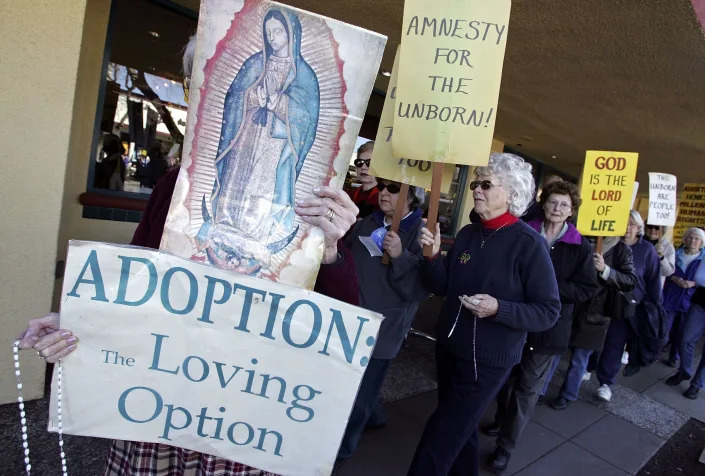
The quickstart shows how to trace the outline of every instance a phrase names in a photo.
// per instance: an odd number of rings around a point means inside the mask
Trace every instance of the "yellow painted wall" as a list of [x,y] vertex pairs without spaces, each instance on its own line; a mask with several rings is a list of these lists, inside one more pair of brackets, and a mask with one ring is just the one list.
[[[86,0],[64,0],[60,1],[23,0],[0,2],[0,82],[2,89],[0,96],[2,151],[0,155],[0,200],[2,207],[0,234],[0,317],[0,404],[17,399],[14,370],[10,349],[11,342],[29,318],[46,314],[50,309],[54,280],[53,276],[69,142],[69,129],[72,117]],[[26,398],[42,397],[45,365],[35,354],[27,352],[21,358],[23,389]]]
[[[470,213],[474,206],[474,201],[472,192],[469,187],[469,181],[473,179],[474,167],[471,167],[468,173],[468,182],[466,182],[466,188],[462,200],[462,208],[459,222],[456,228],[456,233],[464,226],[470,224]],[[491,150],[493,152],[503,152],[504,148],[504,143],[496,139],[493,139]]]
[[[85,191],[91,157],[92,142],[102,69],[104,51],[111,0],[90,0],[87,5],[80,59],[78,65],[78,77],[70,133],[69,150],[63,199],[61,227],[58,236],[58,259],[65,259],[68,240],[72,239],[118,243],[128,243],[136,227],[135,223],[88,219],[82,218],[82,207],[78,201],[78,196]],[[54,306],[56,307],[61,290],[62,280],[56,280]]]

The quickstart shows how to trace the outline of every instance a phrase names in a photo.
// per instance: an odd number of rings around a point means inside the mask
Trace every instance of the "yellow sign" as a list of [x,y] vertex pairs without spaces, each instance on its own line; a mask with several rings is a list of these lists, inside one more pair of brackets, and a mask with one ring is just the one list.
[[[422,161],[415,159],[395,158],[392,151],[393,121],[400,51],[401,47],[398,47],[386,97],[375,141],[372,158],[370,165],[370,174],[376,177],[407,183],[427,189],[431,188],[433,163],[426,161]],[[448,193],[456,166],[452,164],[445,164],[443,172],[443,179],[441,189],[441,193]]]
[[629,218],[635,179],[638,162],[638,153],[603,151],[587,151],[582,180],[581,197],[583,201],[578,217],[577,227],[581,234],[592,236],[621,236],[625,234]]
[[683,236],[688,229],[692,227],[705,227],[705,184],[685,183],[680,202],[678,214],[674,230],[673,243],[677,248],[682,242]]
[[394,116],[395,133],[392,140],[395,157],[405,157],[423,160],[471,165],[487,165],[494,129],[511,4],[510,0],[405,0],[398,87]]

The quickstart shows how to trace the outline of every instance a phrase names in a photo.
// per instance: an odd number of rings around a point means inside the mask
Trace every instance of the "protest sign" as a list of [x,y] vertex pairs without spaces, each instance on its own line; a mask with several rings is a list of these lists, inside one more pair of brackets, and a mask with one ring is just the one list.
[[184,159],[165,226],[161,248],[172,253],[223,268],[287,284],[312,288],[323,250],[323,233],[295,215],[295,200],[311,197],[314,187],[328,184],[341,187],[381,61],[386,37],[349,25],[266,0],[223,1],[202,0],[184,145]]
[[649,207],[647,223],[653,225],[667,226],[671,227],[675,225],[676,219],[676,211],[677,179],[675,175],[659,173],[649,173]]
[[394,156],[427,161],[472,165],[487,165],[493,136],[504,55],[507,39],[511,0],[406,0],[402,28],[402,43],[392,142]]
[[687,230],[692,227],[705,227],[705,184],[689,183],[685,183],[679,206],[678,214],[674,230],[673,242],[676,247],[681,243],[684,235]]
[[631,205],[631,209],[634,209],[634,207],[636,200],[638,192],[639,186],[639,182],[635,180],[634,184],[632,196]]
[[[330,474],[361,378],[372,352],[382,316],[313,292],[218,269],[152,250],[98,243],[72,241],[69,248],[61,308],[61,327],[70,329],[81,340],[77,350],[63,360],[63,429],[68,434],[167,444],[215,455],[279,474],[292,475]],[[53,388],[49,430],[57,430],[56,392]]]
[[583,172],[581,192],[582,203],[578,217],[577,227],[581,234],[592,236],[622,236],[626,232],[631,206],[634,184],[638,161],[638,153],[603,151],[587,151]]
[[[432,162],[419,160],[412,158],[396,158],[393,154],[392,141],[396,92],[397,85],[400,46],[396,52],[394,64],[376,136],[370,168],[370,174],[374,176],[429,189],[431,188],[432,176]],[[444,164],[441,191],[445,193],[449,191],[455,169],[455,164]]]

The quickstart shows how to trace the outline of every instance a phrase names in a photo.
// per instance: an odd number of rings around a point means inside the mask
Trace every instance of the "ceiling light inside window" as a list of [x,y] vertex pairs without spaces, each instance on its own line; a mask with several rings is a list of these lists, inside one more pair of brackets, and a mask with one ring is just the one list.
[[391,72],[387,71],[382,71],[381,74],[386,77],[390,77],[391,76]]
[[154,31],[148,31],[148,34],[155,38],[159,38],[160,37],[159,33],[158,33]]

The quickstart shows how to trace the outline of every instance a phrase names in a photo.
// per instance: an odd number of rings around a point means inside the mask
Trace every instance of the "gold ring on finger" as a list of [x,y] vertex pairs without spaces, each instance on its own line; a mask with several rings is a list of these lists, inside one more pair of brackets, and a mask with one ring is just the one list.
[[334,210],[330,209],[329,209],[327,213],[326,212],[325,217],[328,221],[332,222],[336,215],[336,213]]
[[41,353],[41,351],[37,351],[37,354],[40,359],[45,359],[45,358]]

